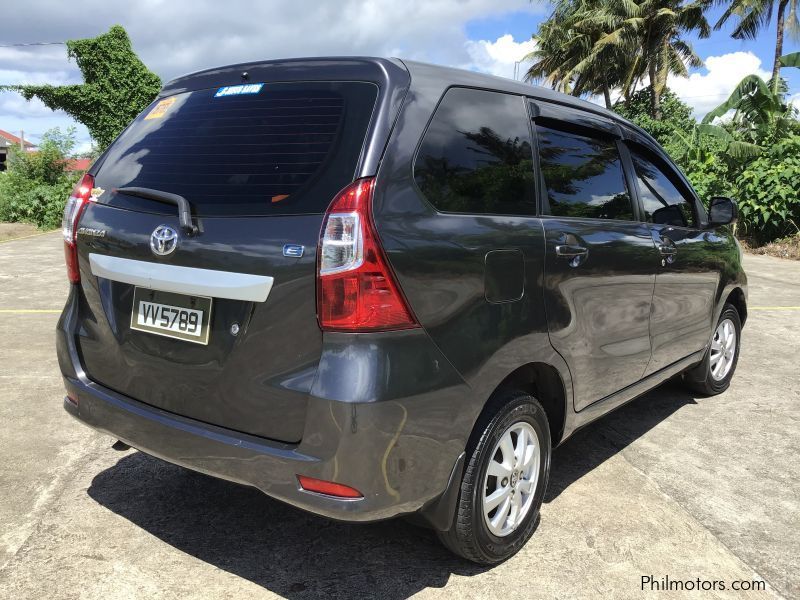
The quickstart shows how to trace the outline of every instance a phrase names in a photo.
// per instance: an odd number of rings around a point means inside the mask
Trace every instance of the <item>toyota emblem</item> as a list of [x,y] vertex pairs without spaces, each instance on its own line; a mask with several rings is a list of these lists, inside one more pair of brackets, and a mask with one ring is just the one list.
[[159,256],[164,256],[168,255],[174,251],[178,244],[178,234],[176,230],[166,225],[160,225],[152,232],[150,240],[150,246],[153,253]]

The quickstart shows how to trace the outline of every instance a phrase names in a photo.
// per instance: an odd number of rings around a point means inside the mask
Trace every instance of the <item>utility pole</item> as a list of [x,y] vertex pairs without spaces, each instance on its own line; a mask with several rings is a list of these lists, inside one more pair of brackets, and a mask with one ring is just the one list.
[[24,152],[25,148],[24,131],[25,130],[20,130],[20,147],[23,152]]

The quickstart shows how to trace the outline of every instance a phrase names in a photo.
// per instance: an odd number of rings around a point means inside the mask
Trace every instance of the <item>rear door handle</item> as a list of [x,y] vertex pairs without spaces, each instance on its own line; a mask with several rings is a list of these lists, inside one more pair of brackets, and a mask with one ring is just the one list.
[[557,256],[571,258],[585,256],[588,254],[588,249],[584,247],[575,245],[557,245],[555,248],[556,254]]

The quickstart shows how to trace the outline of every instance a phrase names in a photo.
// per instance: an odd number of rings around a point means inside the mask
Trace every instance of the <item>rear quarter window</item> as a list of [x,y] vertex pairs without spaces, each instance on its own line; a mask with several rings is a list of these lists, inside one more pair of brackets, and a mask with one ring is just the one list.
[[444,212],[481,214],[533,215],[536,211],[533,183],[532,155],[527,113],[523,99],[518,96],[488,91],[459,88],[452,88],[447,91],[423,137],[414,166],[414,175],[417,186],[436,209]]
[[113,190],[124,187],[146,187],[184,196],[200,216],[282,215],[324,212],[336,193],[353,179],[377,97],[378,86],[365,82],[293,82],[289,83],[265,83],[256,93],[228,94],[215,88],[182,93],[159,100],[141,114],[112,146],[96,175],[96,186],[112,192],[103,196],[103,202],[128,208],[165,212],[164,205],[148,200],[115,194]]

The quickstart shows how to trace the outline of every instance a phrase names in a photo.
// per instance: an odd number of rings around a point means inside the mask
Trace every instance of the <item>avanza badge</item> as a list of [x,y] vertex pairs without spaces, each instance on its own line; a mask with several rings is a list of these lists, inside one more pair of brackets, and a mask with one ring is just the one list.
[[215,98],[227,96],[251,94],[258,94],[264,85],[263,83],[256,83],[252,84],[244,84],[232,86],[227,86],[219,88],[215,94]]

